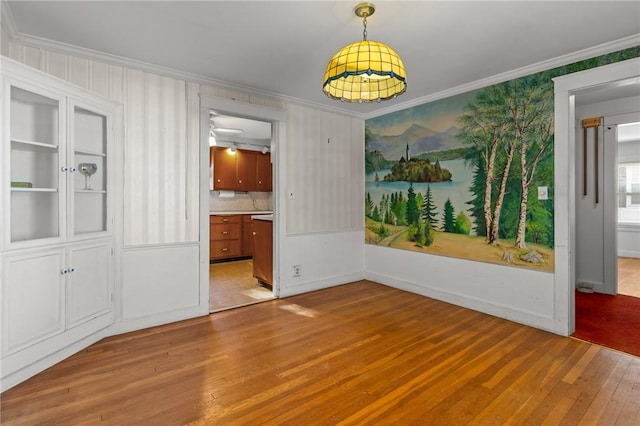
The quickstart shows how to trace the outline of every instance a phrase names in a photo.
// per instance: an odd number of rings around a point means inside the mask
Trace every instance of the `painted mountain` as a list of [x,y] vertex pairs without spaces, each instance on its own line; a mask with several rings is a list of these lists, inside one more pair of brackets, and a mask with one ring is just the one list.
[[405,155],[406,146],[409,146],[411,157],[416,157],[421,154],[432,152],[450,150],[463,147],[463,144],[457,140],[456,135],[459,131],[458,127],[452,126],[443,132],[438,132],[414,123],[400,135],[386,136],[371,134],[371,139],[368,145],[368,151],[379,151],[385,159],[398,161],[401,157]]

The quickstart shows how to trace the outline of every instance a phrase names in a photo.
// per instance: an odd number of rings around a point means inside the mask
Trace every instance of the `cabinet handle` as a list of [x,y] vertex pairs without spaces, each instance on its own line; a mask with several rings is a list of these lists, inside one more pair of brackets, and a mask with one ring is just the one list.
[[228,251],[228,248],[225,247],[224,249],[223,247],[221,251],[225,252]]
[[222,235],[228,235],[228,231],[222,231]]
[[228,222],[229,219],[228,218],[224,218],[223,217],[222,222]]

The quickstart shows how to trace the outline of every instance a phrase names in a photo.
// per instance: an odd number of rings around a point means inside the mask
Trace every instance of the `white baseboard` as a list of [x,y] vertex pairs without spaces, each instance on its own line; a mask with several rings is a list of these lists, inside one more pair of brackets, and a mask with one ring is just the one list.
[[622,250],[618,250],[618,257],[638,258],[640,258],[640,252],[636,251]]
[[281,298],[323,289],[341,285],[365,279],[363,271],[351,274],[331,277],[325,279],[303,282],[298,284],[296,283],[290,283],[285,287],[281,285],[279,297]]
[[515,310],[507,306],[492,303],[472,297],[442,290],[443,289],[431,287],[422,283],[419,284],[403,280],[399,280],[391,276],[377,273],[367,273],[366,279],[395,288],[441,301],[515,322],[561,335],[567,335],[566,331],[552,318],[529,312]]

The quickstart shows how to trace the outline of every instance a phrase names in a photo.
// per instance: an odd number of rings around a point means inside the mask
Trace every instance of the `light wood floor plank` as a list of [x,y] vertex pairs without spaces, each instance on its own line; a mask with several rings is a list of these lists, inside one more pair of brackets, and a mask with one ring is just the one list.
[[350,425],[354,424],[397,425],[538,425],[542,424],[637,425],[640,417],[640,359],[578,340],[567,338],[366,281],[217,313],[213,315],[107,338],[1,395],[1,424],[127,425],[142,424],[175,425]]

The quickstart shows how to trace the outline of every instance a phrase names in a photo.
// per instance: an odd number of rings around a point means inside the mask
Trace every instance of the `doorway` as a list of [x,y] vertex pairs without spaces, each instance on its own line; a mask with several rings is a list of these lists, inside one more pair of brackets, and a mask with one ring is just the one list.
[[[272,145],[272,127],[270,122],[225,114],[212,109],[209,113],[209,137],[211,177],[209,206],[210,220],[209,311],[214,312],[274,299],[271,283],[266,283],[254,274],[254,256],[260,257],[261,253],[256,253],[254,221],[273,214],[271,149]],[[270,182],[258,182],[257,175]]]
[[640,278],[640,106],[640,86],[636,78],[575,92],[575,248],[575,326],[574,337],[633,354],[638,354],[640,342],[635,329],[640,320],[640,286],[636,285]]
[[[633,258],[640,258],[640,125],[639,96],[633,96],[639,90],[631,83],[622,90],[617,86],[613,89],[604,87],[575,94],[576,137],[575,146],[575,182],[576,272],[575,285],[579,291],[600,293],[612,295],[629,294],[632,290],[629,277],[635,275]],[[618,278],[620,266],[624,267],[621,282]]]
[[[201,149],[200,200],[200,232],[201,264],[200,271],[201,297],[209,301],[209,312],[215,312],[277,298],[279,292],[277,266],[279,258],[277,196],[277,149],[284,125],[284,112],[222,98],[202,98],[200,118]],[[268,189],[261,186],[265,180],[256,178],[252,185],[243,180],[243,187],[227,188],[219,184],[214,187],[214,162],[221,165],[213,155],[222,156],[221,152],[238,155],[231,161],[233,173],[254,173],[259,177],[264,167],[269,168]],[[272,224],[271,240],[268,267],[273,276],[267,286],[259,274],[260,280],[254,276],[254,259],[265,257],[254,253],[253,222],[267,220]],[[224,169],[219,165],[218,171]]]

